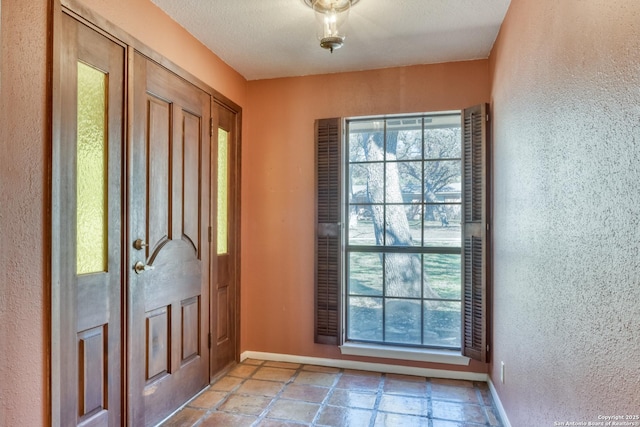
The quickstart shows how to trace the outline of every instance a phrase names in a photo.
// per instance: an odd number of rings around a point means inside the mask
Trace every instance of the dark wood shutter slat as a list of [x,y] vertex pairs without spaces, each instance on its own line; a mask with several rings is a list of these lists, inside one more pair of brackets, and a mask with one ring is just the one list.
[[315,316],[315,338],[315,343],[338,345],[340,336],[340,250],[341,246],[340,237],[340,190],[341,186],[340,167],[341,163],[340,148],[341,122],[339,118],[317,120],[315,124],[316,154],[316,204],[317,208],[316,231]]
[[487,287],[488,241],[487,232],[488,196],[487,188],[488,172],[487,144],[488,126],[488,105],[480,105],[464,110],[462,122],[463,128],[463,193],[464,201],[462,269],[463,281],[462,320],[463,334],[463,355],[484,362],[488,360],[487,332],[488,298]]

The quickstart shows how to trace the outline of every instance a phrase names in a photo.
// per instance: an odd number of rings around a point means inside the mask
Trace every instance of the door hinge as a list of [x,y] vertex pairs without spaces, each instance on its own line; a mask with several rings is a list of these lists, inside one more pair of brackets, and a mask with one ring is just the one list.
[[212,228],[210,225],[208,228],[208,242],[211,243],[212,241]]
[[210,120],[210,136],[213,137],[214,133],[214,124],[213,117],[211,117]]
[[212,335],[210,332],[208,335],[208,348],[211,349],[212,343]]

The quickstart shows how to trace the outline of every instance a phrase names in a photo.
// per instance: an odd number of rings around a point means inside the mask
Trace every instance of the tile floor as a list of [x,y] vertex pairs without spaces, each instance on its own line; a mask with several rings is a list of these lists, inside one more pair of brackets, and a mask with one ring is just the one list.
[[486,383],[418,377],[287,363],[247,359],[215,382],[211,386],[164,423],[163,427],[219,426],[230,427],[252,426],[269,427],[281,426],[410,427],[448,427],[501,426]]

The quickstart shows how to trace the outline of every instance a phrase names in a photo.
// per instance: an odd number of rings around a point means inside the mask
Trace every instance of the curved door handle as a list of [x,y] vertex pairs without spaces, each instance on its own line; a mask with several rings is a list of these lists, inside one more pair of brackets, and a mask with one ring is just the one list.
[[138,261],[134,266],[134,272],[135,270],[136,274],[140,274],[146,271],[152,270],[156,267],[148,265],[147,265],[140,261]]

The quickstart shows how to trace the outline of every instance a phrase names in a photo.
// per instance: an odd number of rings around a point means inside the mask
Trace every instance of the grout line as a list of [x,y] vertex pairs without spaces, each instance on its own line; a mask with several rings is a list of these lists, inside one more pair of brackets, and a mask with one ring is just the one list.
[[432,427],[433,425],[433,405],[432,384],[431,379],[427,378],[426,380],[427,386],[426,385],[427,390],[426,395],[428,402],[427,401],[428,408],[429,426]]
[[376,391],[376,397],[372,411],[372,414],[369,427],[374,427],[378,416],[379,409],[379,405],[381,401],[384,390],[384,386],[386,379],[386,374],[382,373],[378,384],[378,388]]
[[321,403],[319,408],[314,418],[311,423],[311,426],[316,426],[319,421],[319,419],[327,406],[329,406],[328,402],[334,393],[337,387],[337,384],[344,374],[344,369],[339,369],[338,374],[334,380],[333,384],[329,387],[329,391]]
[[[280,391],[273,396],[271,396],[271,401],[265,408],[258,416],[256,420],[251,426],[257,426],[265,419],[267,415],[281,397],[288,385],[292,384],[298,376],[303,369],[304,365],[303,364],[299,364],[294,373],[288,380],[284,382],[282,387]],[[289,368],[283,368],[271,367],[278,369],[291,369]],[[264,361],[262,366],[267,367]]]

